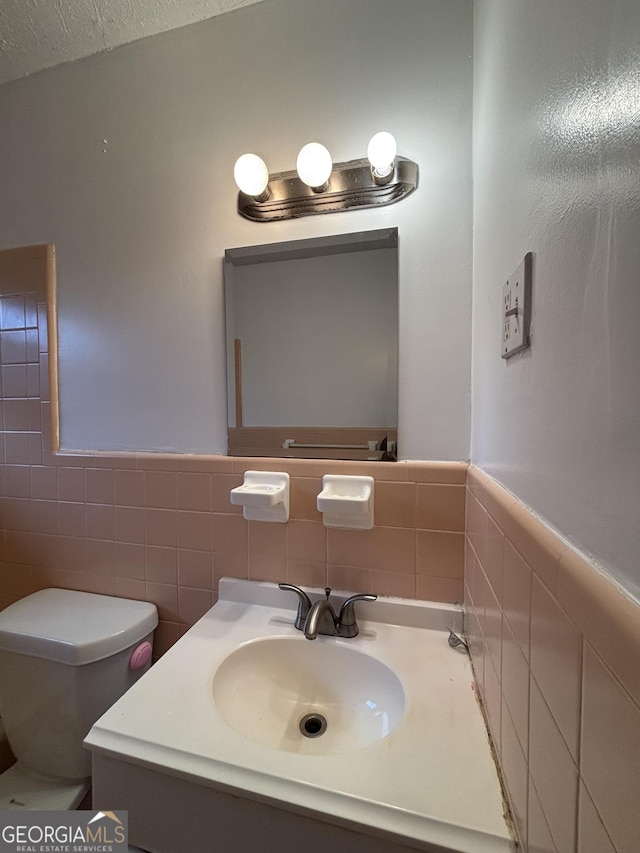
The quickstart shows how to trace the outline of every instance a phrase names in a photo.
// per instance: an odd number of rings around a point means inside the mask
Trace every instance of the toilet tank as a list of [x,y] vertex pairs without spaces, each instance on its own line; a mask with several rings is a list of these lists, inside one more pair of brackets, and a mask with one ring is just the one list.
[[45,589],[28,596],[0,612],[0,708],[9,743],[18,761],[33,771],[68,780],[82,780],[91,774],[90,753],[82,747],[82,741],[93,724],[150,666],[150,645],[158,619],[156,606],[151,603],[62,589]]

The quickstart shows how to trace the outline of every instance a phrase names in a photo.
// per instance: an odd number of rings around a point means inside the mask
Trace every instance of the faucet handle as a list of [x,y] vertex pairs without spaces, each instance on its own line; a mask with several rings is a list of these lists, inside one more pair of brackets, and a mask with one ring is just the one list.
[[354,595],[348,598],[343,604],[340,611],[338,622],[338,628],[339,636],[349,638],[355,637],[359,632],[355,612],[355,602],[360,600],[373,601],[377,600],[377,595],[373,594],[363,594]]
[[304,630],[304,626],[311,607],[311,601],[306,593],[301,589],[293,584],[285,583],[279,583],[278,585],[279,589],[286,591],[294,591],[298,596],[298,608],[295,623],[296,630]]

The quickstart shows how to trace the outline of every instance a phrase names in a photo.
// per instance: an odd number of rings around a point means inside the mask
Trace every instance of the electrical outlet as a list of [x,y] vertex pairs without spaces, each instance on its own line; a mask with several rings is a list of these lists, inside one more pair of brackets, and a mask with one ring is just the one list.
[[506,359],[530,345],[529,335],[531,299],[531,277],[532,253],[529,252],[502,288],[502,328],[501,357]]

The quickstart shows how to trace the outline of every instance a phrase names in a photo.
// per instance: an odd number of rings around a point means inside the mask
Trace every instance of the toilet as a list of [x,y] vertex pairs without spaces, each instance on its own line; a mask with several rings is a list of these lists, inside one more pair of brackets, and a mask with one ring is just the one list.
[[16,763],[0,775],[0,810],[65,810],[77,808],[90,788],[91,755],[81,744],[92,725],[150,667],[153,635],[158,622],[157,608],[151,603],[63,589],[45,589],[21,599],[0,612],[0,713]]

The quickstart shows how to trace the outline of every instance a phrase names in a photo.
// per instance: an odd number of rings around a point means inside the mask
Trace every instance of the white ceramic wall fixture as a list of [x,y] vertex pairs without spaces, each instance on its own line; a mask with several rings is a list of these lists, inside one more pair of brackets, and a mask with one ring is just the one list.
[[248,520],[285,523],[289,518],[290,492],[290,478],[289,473],[252,470],[247,470],[244,475],[244,480],[242,485],[231,490],[230,497],[232,505],[242,505],[244,518]]
[[323,488],[317,498],[317,508],[323,515],[324,526],[330,527],[360,529],[371,529],[374,524],[374,478],[370,476],[359,476],[327,474],[323,476]]
[[[411,849],[465,853],[513,853],[515,848],[504,818],[500,785],[477,701],[468,656],[449,646],[447,627],[462,631],[462,610],[459,606],[399,599],[358,602],[360,634],[352,640],[321,636],[311,643],[294,627],[296,603],[273,584],[221,579],[219,602],[187,632],[133,688],[95,723],[84,744],[92,751],[94,807],[129,809],[131,842],[153,853],[179,849],[209,849],[213,839],[231,832],[237,849],[264,849],[260,839],[277,836],[281,853],[306,849],[311,837],[321,837],[324,844],[356,853],[394,853]],[[341,742],[333,752],[304,753],[309,741],[300,735],[300,750],[261,743],[238,730],[224,718],[214,696],[214,680],[226,660],[241,647],[285,640],[309,652],[309,674],[331,679],[314,658],[324,650],[335,656],[363,655],[394,673],[404,694],[402,715],[382,738],[363,746]],[[324,708],[329,726],[335,725],[343,707],[339,697]],[[294,731],[302,708],[294,702],[290,724]],[[376,703],[376,696],[362,696],[363,703]],[[319,590],[310,593],[312,600],[325,595]]]

